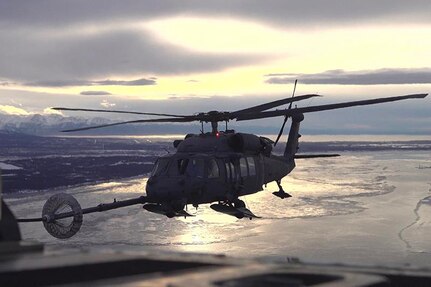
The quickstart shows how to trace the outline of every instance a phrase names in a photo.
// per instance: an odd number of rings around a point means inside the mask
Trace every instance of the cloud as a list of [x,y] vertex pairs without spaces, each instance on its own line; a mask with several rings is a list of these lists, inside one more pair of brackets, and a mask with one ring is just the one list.
[[25,110],[24,109],[9,105],[0,105],[0,113],[11,115],[30,115],[33,114]]
[[91,81],[79,80],[42,80],[40,81],[26,82],[21,85],[35,87],[58,87],[79,86],[91,86],[92,82]]
[[[155,80],[142,78],[140,79],[127,81],[123,80],[93,80],[95,81],[87,80],[55,80],[37,81],[24,83],[25,86],[33,86],[54,87],[80,86],[105,86],[109,85],[116,86],[134,86],[153,85],[157,84]],[[106,95],[107,92],[102,92]]]
[[145,79],[143,78],[141,79],[129,81],[121,80],[114,80],[96,81],[95,84],[98,85],[113,85],[130,86],[134,86],[151,85],[155,85],[156,83],[156,81],[151,79]]
[[377,21],[383,18],[402,19],[412,22],[430,22],[431,3],[427,0],[405,1],[382,0],[378,1],[368,0],[355,0],[349,1],[337,0],[314,1],[311,5],[309,1],[293,0],[270,0],[266,1],[256,0],[241,1],[223,0],[187,0],[183,1],[169,0],[161,2],[157,0],[138,1],[134,0],[126,0],[119,2],[115,0],[98,0],[91,1],[91,5],[86,0],[66,1],[57,0],[45,1],[43,5],[37,2],[6,1],[0,2],[0,23],[14,23],[24,26],[38,26],[55,27],[59,25],[69,26],[77,24],[116,21],[127,19],[139,21],[176,15],[201,15],[217,17],[226,16],[244,18],[293,27],[300,25],[308,25],[312,26],[323,23],[336,23],[366,21],[364,22]]
[[169,44],[157,39],[149,32],[143,29],[122,27],[112,30],[103,30],[90,33],[78,33],[80,27],[76,27],[76,32],[72,29],[59,31],[46,28],[40,29],[0,29],[0,37],[2,41],[0,48],[0,54],[3,58],[0,62],[0,77],[5,79],[23,83],[30,86],[51,86],[112,85],[149,85],[156,84],[156,79],[150,78],[144,78],[131,81],[109,80],[95,82],[88,79],[96,79],[105,78],[111,75],[119,75],[123,78],[138,74],[174,75],[198,72],[218,71],[228,68],[267,60],[261,55],[217,54],[192,51]]
[[357,71],[331,70],[319,73],[311,74],[297,74],[289,73],[267,74],[266,77],[270,77],[265,81],[270,84],[291,84],[297,79],[304,84],[325,84],[348,85],[376,85],[399,84],[431,84],[431,68],[422,68],[420,69],[387,69],[369,70]]
[[30,85],[51,86],[85,85],[88,79],[100,79],[116,76],[125,78],[136,75],[173,75],[220,71],[230,68],[262,62],[274,58],[267,55],[247,55],[231,53],[204,53],[190,50],[166,43],[157,38],[155,34],[144,27],[148,21],[170,17],[232,18],[277,26],[281,30],[285,28],[297,30],[306,27],[320,27],[324,25],[336,25],[347,22],[357,25],[360,21],[367,23],[404,23],[399,20],[409,19],[409,23],[430,23],[431,2],[426,0],[412,1],[355,1],[335,0],[315,1],[311,6],[308,1],[260,0],[241,1],[215,0],[204,1],[196,0],[177,1],[173,0],[160,1],[152,0],[143,1],[129,0],[119,2],[114,0],[95,0],[90,3],[83,0],[72,1],[48,0],[41,3],[31,1],[27,3],[6,0],[0,2],[0,37],[2,41],[0,48],[0,77],[5,78],[0,84],[20,82]]
[[82,95],[111,95],[111,93],[104,91],[83,91],[79,94]]

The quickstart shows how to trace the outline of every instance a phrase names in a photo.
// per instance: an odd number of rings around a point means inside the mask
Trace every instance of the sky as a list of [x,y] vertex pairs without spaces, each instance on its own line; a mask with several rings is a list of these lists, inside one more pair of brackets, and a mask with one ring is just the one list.
[[[35,113],[48,114],[54,112],[48,107],[56,106],[138,110],[136,111],[187,114],[212,110],[233,110],[285,97],[291,96],[295,79],[299,79],[296,94],[319,93],[325,97],[298,103],[299,107],[348,100],[431,92],[431,1],[359,1],[329,0],[307,1],[129,1],[61,1],[14,1],[0,0],[0,113],[30,115]],[[309,131],[329,133],[335,129],[352,133],[431,133],[431,99],[427,99],[400,103],[307,115],[304,125]],[[282,119],[266,119],[251,124],[263,127],[281,125]],[[137,118],[115,115],[116,120],[128,120]]]

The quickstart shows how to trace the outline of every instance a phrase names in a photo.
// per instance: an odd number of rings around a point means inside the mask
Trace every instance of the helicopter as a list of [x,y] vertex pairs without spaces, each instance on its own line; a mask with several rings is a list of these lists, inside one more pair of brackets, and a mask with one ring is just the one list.
[[[240,197],[260,192],[267,183],[275,182],[279,190],[272,193],[283,200],[292,196],[282,188],[281,180],[295,169],[295,159],[302,159],[340,156],[336,154],[299,154],[300,123],[304,120],[304,114],[314,112],[412,99],[423,99],[429,94],[415,94],[303,107],[292,107],[292,103],[320,96],[316,94],[295,96],[296,82],[292,97],[286,98],[231,112],[212,111],[188,115],[167,114],[114,110],[56,107],[51,109],[62,111],[75,111],[163,116],[159,118],[134,120],[66,130],[61,132],[73,132],[133,123],[175,123],[200,122],[203,128],[199,134],[187,134],[183,140],[176,140],[172,143],[177,152],[159,157],[155,163],[146,185],[146,195],[131,199],[100,204],[96,206],[82,209],[79,203],[73,196],[63,193],[55,194],[48,199],[42,209],[42,217],[36,218],[18,219],[18,222],[43,222],[44,227],[52,236],[62,239],[70,238],[78,232],[82,224],[84,214],[104,211],[139,204],[147,211],[163,215],[169,218],[194,216],[187,212],[187,206],[191,204],[196,208],[202,204],[209,204],[214,211],[241,218],[260,218],[248,209]],[[243,133],[228,129],[228,122],[232,120],[242,121],[269,118],[284,117],[279,133],[275,141],[265,137],[247,133]],[[285,125],[290,117],[291,121],[287,142],[282,155],[275,155],[273,151],[284,131]],[[203,123],[211,123],[211,132],[204,132]],[[219,130],[219,122],[224,122],[226,126],[225,130]],[[271,110],[271,109],[288,104],[288,108]]]

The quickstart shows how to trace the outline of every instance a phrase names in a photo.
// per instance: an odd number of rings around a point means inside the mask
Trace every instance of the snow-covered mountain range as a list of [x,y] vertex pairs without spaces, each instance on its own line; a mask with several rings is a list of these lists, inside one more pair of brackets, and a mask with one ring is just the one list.
[[51,114],[43,115],[39,114],[25,115],[15,115],[1,114],[0,112],[0,130],[3,130],[28,134],[37,135],[58,135],[61,130],[77,128],[88,126],[100,125],[110,123],[111,120],[99,117],[87,119],[78,117],[65,117],[61,115]]
[[94,129],[66,134],[61,132],[63,130],[79,128],[107,124],[120,121],[101,117],[88,118],[64,116],[56,114],[44,114],[16,115],[4,114],[0,113],[0,130],[23,134],[43,136],[76,135],[133,135],[156,134],[186,134],[192,132],[198,133],[200,129],[200,124],[194,124],[133,124],[114,126],[102,129]]

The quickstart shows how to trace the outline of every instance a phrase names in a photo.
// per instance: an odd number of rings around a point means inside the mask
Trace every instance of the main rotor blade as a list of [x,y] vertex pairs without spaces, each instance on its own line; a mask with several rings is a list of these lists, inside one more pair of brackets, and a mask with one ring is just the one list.
[[152,119],[138,120],[128,121],[102,125],[86,127],[74,129],[63,130],[60,132],[69,132],[82,131],[86,130],[95,129],[113,126],[128,124],[135,123],[164,122],[191,122],[196,120],[197,119],[193,116],[189,116],[191,117],[183,118],[172,118],[156,119]]
[[145,115],[161,116],[180,117],[188,117],[184,115],[166,114],[156,113],[136,112],[132,111],[112,110],[95,109],[75,108],[57,107],[53,107],[50,109],[61,111],[76,111],[95,112],[114,113],[130,114]]
[[306,94],[308,95],[303,95],[292,98],[288,98],[267,103],[244,109],[232,112],[231,111],[232,118],[233,118],[240,114],[247,113],[251,113],[264,111],[278,106],[297,101],[308,99],[314,97],[321,97],[320,95],[314,94]]
[[272,117],[283,116],[291,116],[295,114],[301,113],[305,113],[337,109],[356,106],[367,105],[389,102],[418,98],[424,98],[429,94],[410,94],[412,95],[399,96],[395,97],[381,98],[366,100],[348,102],[315,106],[300,108],[281,110],[270,111],[253,114],[254,113],[241,114],[237,117],[237,121],[240,121]]
[[[274,143],[274,147],[276,146],[283,133],[285,125],[289,117],[287,116],[285,116],[284,119],[282,126],[276,139]],[[297,78],[294,83],[294,87],[293,91],[292,96],[291,98],[293,99],[295,94],[297,83]],[[290,102],[288,109],[289,110],[291,110],[292,104],[292,102]]]
[[276,146],[283,133],[285,125],[289,117],[287,116],[285,116],[284,119],[282,126],[276,139],[274,143],[274,147]]

